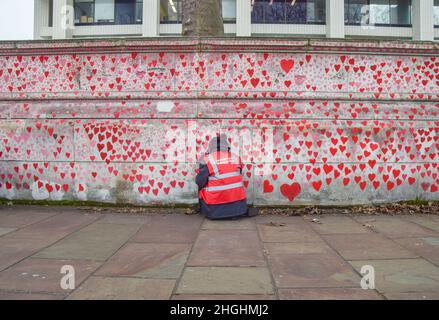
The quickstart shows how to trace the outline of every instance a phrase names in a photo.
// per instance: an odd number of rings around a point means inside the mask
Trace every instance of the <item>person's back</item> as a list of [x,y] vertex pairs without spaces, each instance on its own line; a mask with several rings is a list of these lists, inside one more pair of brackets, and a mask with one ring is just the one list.
[[201,213],[206,215],[209,219],[220,219],[237,217],[247,215],[248,211],[246,199],[246,194],[243,182],[242,170],[243,166],[239,157],[231,153],[226,137],[224,135],[216,137],[210,142],[208,150],[201,162],[199,168],[199,172],[196,178],[196,182],[199,188],[199,196]]

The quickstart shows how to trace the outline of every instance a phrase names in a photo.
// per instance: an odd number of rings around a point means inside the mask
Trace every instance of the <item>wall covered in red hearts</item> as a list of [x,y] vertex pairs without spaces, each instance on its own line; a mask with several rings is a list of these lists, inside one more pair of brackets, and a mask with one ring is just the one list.
[[265,39],[238,40],[232,39],[178,39],[0,43],[0,198],[14,199],[87,200],[143,204],[196,202],[197,192],[194,180],[198,160],[203,154],[210,139],[219,132],[226,133],[233,150],[241,156],[245,165],[244,178],[250,204],[353,204],[418,199],[439,200],[439,45],[430,43]]

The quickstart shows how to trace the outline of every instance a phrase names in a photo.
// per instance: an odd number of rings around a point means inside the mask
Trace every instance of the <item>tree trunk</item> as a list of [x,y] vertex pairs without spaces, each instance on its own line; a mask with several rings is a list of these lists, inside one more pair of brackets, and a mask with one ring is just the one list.
[[183,23],[182,32],[183,36],[220,36],[224,35],[224,28],[222,14],[222,0],[182,0],[182,19]]

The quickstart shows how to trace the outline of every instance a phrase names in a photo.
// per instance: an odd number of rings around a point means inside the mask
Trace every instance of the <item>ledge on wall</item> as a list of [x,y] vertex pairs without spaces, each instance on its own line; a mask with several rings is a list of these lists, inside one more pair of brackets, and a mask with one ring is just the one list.
[[39,40],[29,41],[0,42],[0,55],[46,53],[44,54],[71,53],[102,52],[141,51],[146,52],[168,51],[189,52],[206,52],[213,51],[228,52],[232,51],[243,52],[340,52],[371,53],[371,49],[375,53],[423,54],[439,54],[439,43],[407,40],[365,40],[306,38],[302,39],[294,38],[279,38],[271,39],[254,37],[250,38],[192,38],[169,37],[165,38],[112,39]]

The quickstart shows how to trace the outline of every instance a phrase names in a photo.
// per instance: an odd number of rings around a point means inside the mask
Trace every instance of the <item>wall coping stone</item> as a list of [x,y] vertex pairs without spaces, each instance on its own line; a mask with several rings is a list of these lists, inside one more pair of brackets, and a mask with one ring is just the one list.
[[62,40],[44,40],[0,42],[0,55],[19,55],[80,53],[117,52],[209,52],[213,51],[220,52],[318,52],[326,53],[345,52],[356,54],[366,53],[371,54],[377,53],[381,54],[420,55],[439,55],[439,43],[435,42],[410,41],[398,40],[364,40],[360,41],[347,39],[321,39],[277,38],[273,39],[261,38],[193,38],[169,37],[163,38],[115,39],[84,39]]

